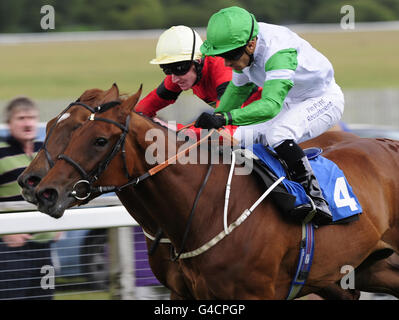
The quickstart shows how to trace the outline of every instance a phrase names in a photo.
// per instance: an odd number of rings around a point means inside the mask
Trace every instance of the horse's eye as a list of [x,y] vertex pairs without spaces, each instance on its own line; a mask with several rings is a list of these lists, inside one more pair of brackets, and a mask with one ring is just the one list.
[[100,137],[98,138],[96,138],[95,143],[94,142],[95,146],[97,146],[102,147],[106,145],[108,141],[106,138]]

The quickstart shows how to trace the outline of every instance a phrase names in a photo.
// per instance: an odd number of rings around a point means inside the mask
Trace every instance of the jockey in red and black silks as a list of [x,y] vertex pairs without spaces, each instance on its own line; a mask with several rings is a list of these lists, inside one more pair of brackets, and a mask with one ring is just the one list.
[[[191,89],[196,96],[212,107],[216,108],[219,104],[220,99],[232,77],[232,69],[225,66],[223,58],[217,57],[202,57],[199,48],[202,43],[200,36],[193,29],[183,26],[175,26],[165,31],[159,38],[156,51],[156,58],[150,61],[151,64],[159,64],[163,70],[166,76],[162,83],[139,102],[135,108],[135,111],[140,112],[150,117],[155,117],[158,111],[175,102],[182,91]],[[248,98],[243,105],[244,106],[261,97],[261,88],[255,87]],[[228,125],[224,127],[233,135],[237,127],[234,125]],[[200,128],[191,127],[191,129],[199,136]],[[177,129],[181,128],[183,124],[177,124]]]

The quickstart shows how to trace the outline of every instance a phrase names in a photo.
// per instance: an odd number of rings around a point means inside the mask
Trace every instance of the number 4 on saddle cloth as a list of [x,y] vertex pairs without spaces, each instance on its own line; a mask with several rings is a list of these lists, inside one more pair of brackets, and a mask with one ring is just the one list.
[[[358,216],[362,211],[361,206],[347,181],[343,172],[334,162],[320,155],[323,151],[318,148],[311,148],[303,150],[307,156],[322,190],[323,195],[329,205],[333,218],[332,224],[345,223],[359,219]],[[262,144],[254,144],[250,149],[274,175],[277,179],[283,176],[288,177],[282,164],[275,153],[272,148],[268,147],[268,151]],[[287,192],[295,197],[295,203],[291,202],[293,207],[300,205],[305,204],[310,202],[302,185],[294,181],[284,179],[282,182]],[[278,196],[274,195],[273,199],[278,207],[280,201]],[[259,175],[259,167],[257,171]]]

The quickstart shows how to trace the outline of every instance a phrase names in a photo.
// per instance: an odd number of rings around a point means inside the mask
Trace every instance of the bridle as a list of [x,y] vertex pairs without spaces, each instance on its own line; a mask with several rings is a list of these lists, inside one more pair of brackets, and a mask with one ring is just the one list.
[[50,129],[41,148],[44,152],[48,163],[50,168],[54,167],[54,162],[47,148],[48,142],[56,126],[61,118],[68,112],[70,108],[77,105],[82,107],[88,110],[93,114],[98,112],[102,112],[109,109],[111,107],[120,103],[119,101],[112,101],[99,105],[96,107],[92,107],[86,104],[79,101],[79,99],[76,101],[71,103],[57,116],[56,120]]
[[[126,136],[129,131],[130,115],[126,116],[125,126],[113,120],[97,116],[122,102],[116,101],[112,101],[100,106],[93,108],[78,102],[71,103],[60,115],[57,120],[73,105],[80,105],[92,112],[87,120],[92,121],[101,121],[115,125],[122,131],[118,140],[109,153],[101,163],[93,171],[89,173],[78,163],[67,155],[63,154],[58,155],[57,160],[64,160],[76,170],[81,177],[74,185],[70,194],[74,198],[81,201],[85,201],[94,193],[97,195],[107,193],[120,191],[129,186],[135,185],[162,170],[172,163],[175,163],[177,158],[198,146],[209,138],[215,130],[211,130],[208,134],[194,144],[184,149],[174,156],[157,165],[138,177],[132,177],[128,172],[125,147]],[[98,186],[94,187],[93,184],[98,180],[100,176],[106,169],[112,160],[121,149],[124,171],[127,178],[128,182],[120,186]],[[47,158],[50,164],[54,163],[45,147],[55,125],[53,125],[48,134],[43,148],[46,152]],[[77,189],[82,185],[85,185],[86,194],[80,196]],[[181,130],[187,128],[190,124],[180,129]]]
[[[125,142],[126,136],[129,130],[130,115],[127,116],[125,126],[113,120],[96,116],[93,112],[88,119],[90,121],[101,121],[112,124],[118,127],[121,131],[119,138],[108,155],[97,167],[93,172],[87,173],[78,163],[68,156],[64,154],[60,154],[57,158],[59,160],[64,160],[78,171],[82,178],[82,179],[75,183],[70,194],[78,200],[84,200],[88,199],[92,192],[99,192],[100,194],[115,191],[115,187],[112,186],[92,188],[92,184],[96,182],[101,175],[106,169],[111,161],[121,149],[122,150],[123,164],[126,177],[130,180],[131,178],[127,168],[125,152]],[[77,188],[80,184],[87,185],[87,193],[82,197],[78,195]]]
[[[102,121],[116,126],[121,130],[121,134],[112,149],[102,162],[92,172],[88,173],[75,160],[64,154],[60,154],[56,159],[65,161],[78,171],[82,179],[78,180],[74,185],[70,194],[74,198],[81,201],[87,200],[93,192],[97,195],[112,192],[118,192],[131,185],[136,186],[142,181],[162,170],[171,164],[175,162],[180,155],[185,154],[192,149],[195,148],[208,139],[215,130],[213,129],[204,137],[192,145],[160,164],[149,170],[139,177],[132,178],[127,169],[125,145],[126,137],[129,131],[130,117],[130,113],[126,118],[124,126],[113,120],[96,116],[96,113],[92,113],[89,117],[88,121]],[[112,160],[120,150],[123,158],[123,163],[124,169],[128,182],[121,186],[103,186],[93,187],[93,183],[97,181],[101,174],[105,171]],[[175,256],[170,258],[174,261],[181,255],[188,237],[189,231],[197,204],[210,175],[213,167],[212,162],[208,168],[206,175],[196,196],[192,207],[189,216],[185,231],[183,237],[182,244],[179,251]],[[77,187],[82,184],[86,187],[86,193],[83,197],[78,195]],[[154,241],[151,251],[152,254],[160,240],[162,231],[160,228],[156,234],[159,234],[158,239]],[[106,110],[97,111],[98,114]]]
[[[112,192],[118,192],[129,186],[137,186],[142,181],[154,175],[173,163],[182,155],[197,147],[209,138],[215,132],[214,128],[206,135],[198,141],[163,162],[152,168],[140,176],[136,177],[132,177],[128,171],[126,159],[125,143],[127,134],[129,132],[130,114],[126,116],[125,126],[113,120],[96,116],[96,115],[105,111],[120,103],[121,102],[116,101],[94,108],[87,108],[92,112],[88,119],[90,121],[102,121],[116,126],[121,130],[121,134],[112,149],[102,162],[92,172],[88,173],[83,169],[81,165],[65,154],[60,154],[56,159],[65,161],[78,171],[82,179],[78,180],[74,185],[70,194],[74,198],[81,201],[87,200],[93,192],[97,195]],[[101,174],[105,171],[112,160],[120,150],[123,158],[124,173],[129,181],[121,186],[101,186],[93,187],[93,183],[97,181]],[[213,167],[212,162],[209,166],[200,188],[196,196],[188,218],[188,220],[180,249],[171,259],[174,261],[179,258],[183,251],[187,238],[197,204],[210,175]],[[84,196],[79,196],[76,189],[81,184],[85,185],[87,191]],[[162,231],[158,230],[158,236],[151,248],[152,253],[159,242]],[[192,123],[183,127],[179,131],[184,130],[195,123]],[[227,138],[223,131],[218,131],[221,135]],[[72,105],[83,105],[79,103],[72,103],[66,110]],[[232,142],[234,142],[234,138],[230,137]]]

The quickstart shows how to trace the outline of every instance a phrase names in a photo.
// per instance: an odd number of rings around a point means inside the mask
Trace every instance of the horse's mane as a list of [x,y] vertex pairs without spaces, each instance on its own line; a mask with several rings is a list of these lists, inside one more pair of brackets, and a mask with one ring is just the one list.
[[98,98],[99,94],[104,93],[105,91],[100,89],[94,88],[96,89],[90,89],[85,91],[77,100],[78,101],[84,101],[91,102],[96,99]]
[[[89,89],[84,92],[83,93],[76,101],[79,102],[84,101],[87,103],[91,103],[95,101],[100,98],[100,101],[104,99],[105,97],[104,93],[105,94],[108,90],[104,90],[96,88],[92,88],[94,89]],[[127,93],[120,93],[118,98],[114,101],[117,101],[121,103],[126,100],[129,96]],[[101,97],[102,93],[104,95]]]
[[[92,102],[99,98],[99,96],[103,93],[107,91],[96,88],[93,89],[89,89],[84,92],[79,98],[77,101],[81,101]],[[173,130],[150,117],[140,112],[134,111],[133,109],[133,113],[134,113],[145,119],[151,123],[155,126],[171,132],[177,135],[178,132]],[[109,108],[110,107],[118,102],[118,103],[122,103],[132,96],[127,93],[120,93],[118,99],[115,100],[110,102],[105,103],[103,108],[100,113],[105,111],[108,109],[107,105],[110,104]]]
[[134,113],[149,121],[153,124],[167,130],[172,132],[176,134],[177,134],[177,131],[174,131],[168,127],[164,125],[159,122],[156,121],[152,118],[146,115],[141,112],[136,112],[138,111],[133,110]]

